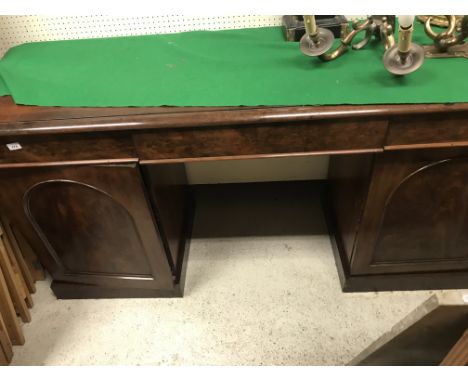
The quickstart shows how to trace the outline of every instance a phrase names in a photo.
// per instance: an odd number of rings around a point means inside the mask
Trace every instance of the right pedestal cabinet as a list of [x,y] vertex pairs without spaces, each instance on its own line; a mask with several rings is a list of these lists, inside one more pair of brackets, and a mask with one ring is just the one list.
[[[468,148],[442,148],[391,151],[370,155],[352,155],[332,157],[330,165],[330,195],[334,219],[334,232],[342,269],[342,280],[345,290],[399,289],[445,288],[460,286],[467,285],[468,271]],[[365,287],[358,281],[365,278],[370,281]],[[384,281],[379,275],[387,276]]]

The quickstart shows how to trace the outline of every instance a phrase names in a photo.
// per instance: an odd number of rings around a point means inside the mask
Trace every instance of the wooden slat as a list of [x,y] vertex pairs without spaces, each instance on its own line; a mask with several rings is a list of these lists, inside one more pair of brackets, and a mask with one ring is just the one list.
[[464,334],[460,339],[454,346],[443,360],[440,365],[443,366],[468,366],[468,330],[466,330]]
[[[35,293],[36,289],[35,287],[33,278],[29,269],[24,259],[23,254],[15,237],[8,222],[3,219],[0,222],[1,227],[0,228],[4,230],[5,234],[5,238],[12,250],[24,280],[25,284],[27,288],[30,293]],[[27,300],[30,300],[32,304],[31,296],[26,296]]]
[[11,296],[15,309],[20,316],[23,322],[31,322],[31,316],[25,300],[26,300],[26,292],[22,283],[18,276],[21,276],[13,267],[10,261],[10,257],[4,244],[4,240],[0,240],[0,267],[3,271],[7,286]]
[[14,345],[23,345],[25,341],[24,336],[19,324],[14,306],[2,271],[0,266],[0,311],[2,315],[7,331],[9,337],[11,341]]
[[22,233],[13,226],[11,228],[24,257],[25,261],[32,276],[35,281],[41,280],[45,280],[45,275],[44,270],[41,265],[36,254],[27,241],[24,237]]
[[4,353],[0,347],[0,366],[7,366],[9,363],[7,358],[5,353],[4,355]]
[[8,364],[11,362],[13,355],[13,350],[11,341],[8,335],[8,334],[1,312],[0,313],[0,365],[3,365]]
[[[14,281],[19,291],[22,298],[25,302],[28,308],[33,308],[33,301],[31,296],[29,292],[27,284],[22,274],[20,267],[18,263],[17,257],[7,234],[2,224],[0,222],[0,237],[3,242],[10,265],[13,272]],[[24,319],[24,318],[23,315],[20,316]],[[28,320],[24,322],[29,322]]]

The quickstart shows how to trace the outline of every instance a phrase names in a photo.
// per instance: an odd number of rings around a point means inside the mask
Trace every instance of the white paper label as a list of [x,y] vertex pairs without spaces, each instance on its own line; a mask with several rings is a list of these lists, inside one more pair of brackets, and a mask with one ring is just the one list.
[[17,142],[13,143],[10,143],[6,144],[7,147],[10,151],[21,150],[22,148],[21,144]]
[[462,297],[463,301],[466,303],[468,303],[468,294],[464,294]]

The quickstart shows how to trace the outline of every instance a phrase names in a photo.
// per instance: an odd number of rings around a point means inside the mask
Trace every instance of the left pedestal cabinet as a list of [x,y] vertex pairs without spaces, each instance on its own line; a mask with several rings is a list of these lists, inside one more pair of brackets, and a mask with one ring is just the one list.
[[178,277],[166,238],[162,234],[165,222],[155,215],[157,208],[154,204],[156,199],[146,187],[140,166],[136,162],[17,168],[0,169],[0,180],[2,213],[6,214],[14,226],[24,234],[34,247],[53,279],[52,289],[59,298],[102,297],[133,297],[172,296],[180,294],[174,282]]

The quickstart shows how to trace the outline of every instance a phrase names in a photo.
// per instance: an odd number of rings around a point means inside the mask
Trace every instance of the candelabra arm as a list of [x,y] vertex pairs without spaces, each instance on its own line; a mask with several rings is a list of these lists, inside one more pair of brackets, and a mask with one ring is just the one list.
[[339,47],[330,53],[326,53],[319,56],[319,58],[323,61],[331,61],[339,57],[345,53],[348,49],[348,46],[344,44],[341,44]]
[[359,50],[366,46],[374,34],[376,29],[376,28],[375,24],[370,24],[366,30],[365,28],[366,34],[365,32],[365,37],[359,42],[357,43],[352,45],[352,49],[355,50]]
[[387,22],[386,22],[381,26],[380,33],[380,37],[383,44],[385,50],[387,50],[393,46],[395,45],[395,39],[392,25]]
[[[460,21],[460,28],[457,28],[457,20],[456,16],[446,15],[448,26],[446,30],[440,33],[436,33],[432,30],[431,25],[432,16],[429,16],[426,20],[424,29],[426,33],[434,42],[434,48],[426,48],[426,52],[429,54],[449,54],[449,48],[462,44],[465,39],[468,35],[468,17],[466,14]],[[459,53],[467,50],[462,47],[455,49],[456,52]],[[452,48],[451,55],[454,51]]]
[[468,37],[468,15],[466,15],[462,18],[460,28],[460,34],[456,35],[452,43],[452,38],[450,41],[450,45],[462,44],[461,43]]
[[446,17],[448,22],[448,26],[447,30],[441,33],[436,33],[432,30],[431,23],[432,17],[428,17],[426,20],[424,28],[425,29],[425,33],[433,40],[435,40],[439,38],[441,39],[448,36],[453,34],[455,30],[456,26],[456,17],[453,15],[446,15],[445,17]]
[[365,30],[366,30],[366,35],[363,40],[357,44],[353,46],[353,49],[360,49],[368,43],[370,39],[371,35],[368,35],[368,29],[371,29],[373,32],[373,21],[370,17],[361,23],[357,22],[353,23],[353,29],[346,36],[342,38],[340,46],[333,51],[329,53],[325,53],[319,56],[320,59],[324,61],[330,61],[335,59],[341,56],[347,51],[353,40],[356,35]]

